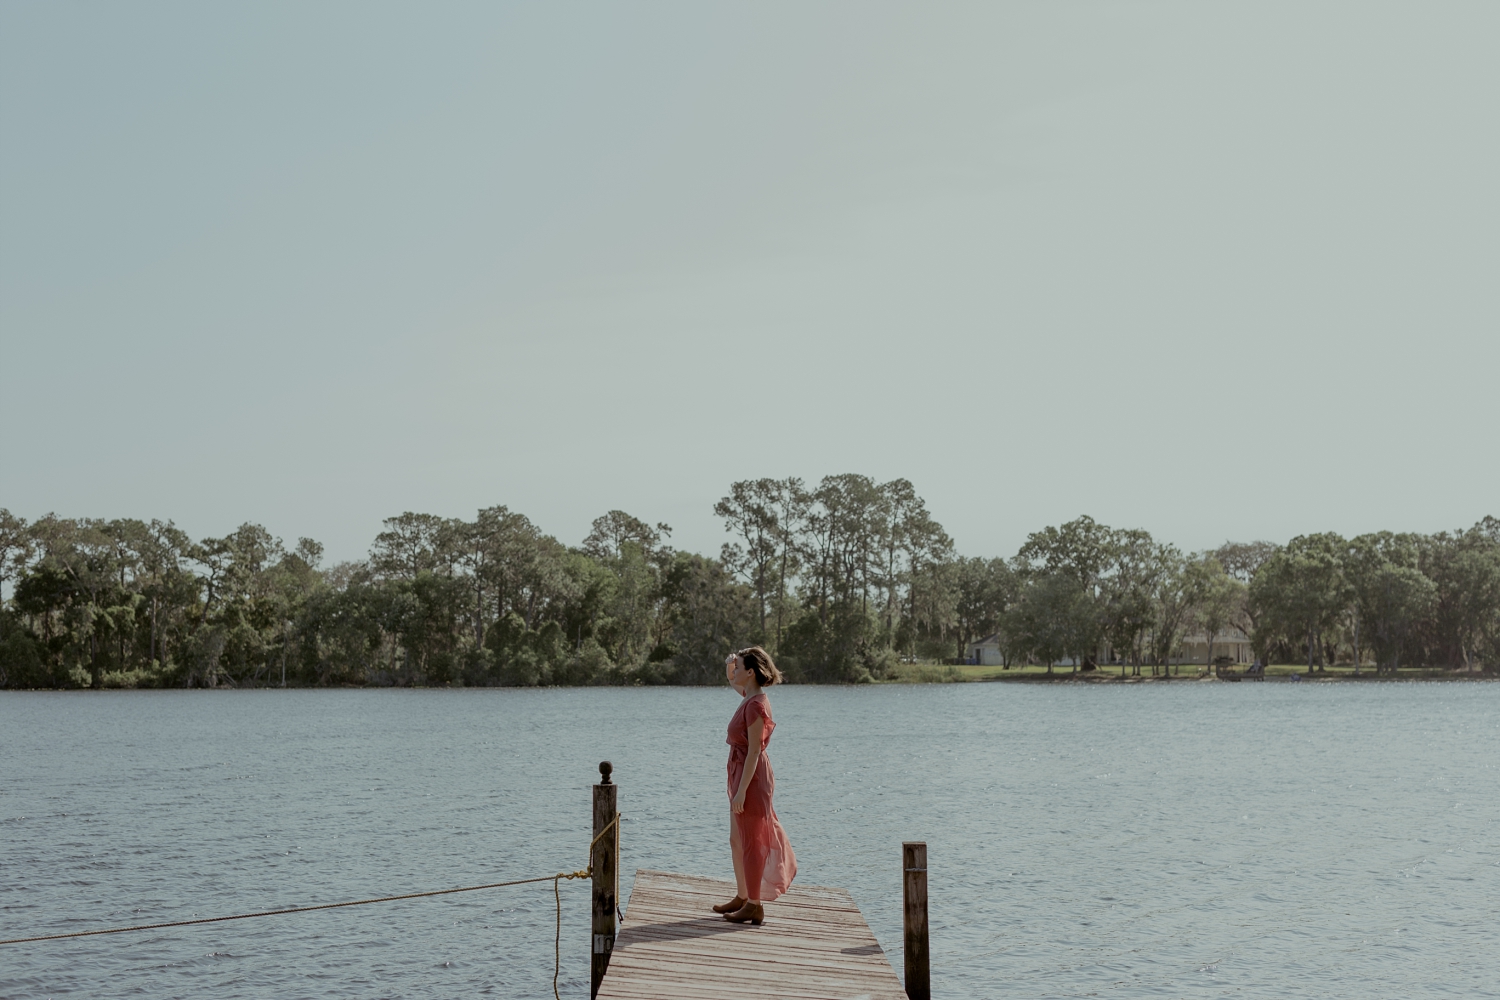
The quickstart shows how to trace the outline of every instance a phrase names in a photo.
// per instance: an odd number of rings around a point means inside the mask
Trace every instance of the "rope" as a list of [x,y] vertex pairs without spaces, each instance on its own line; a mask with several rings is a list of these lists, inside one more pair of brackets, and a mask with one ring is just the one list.
[[594,837],[589,846],[589,853],[590,865],[592,865],[593,853],[594,848],[604,836],[607,833],[612,829],[618,829],[621,817],[618,811],[614,818]]
[[298,913],[489,889],[568,878],[588,877],[591,873],[586,869],[579,872],[458,888],[420,892],[359,900],[216,917],[130,926],[97,930],[0,940],[0,945],[27,943],[138,931],[163,929],[236,920]]
[[386,896],[359,900],[214,917],[10,939],[0,939],[0,945],[28,943],[206,924],[260,917],[284,915],[482,890],[553,881],[556,910],[555,961],[553,983],[555,1000],[560,1000],[559,990],[561,914],[560,881],[591,878],[593,874],[593,851],[610,830],[618,832],[621,815],[617,814],[591,841],[588,850],[589,866],[574,872],[480,885]]
[[[386,896],[359,900],[205,918],[11,939],[0,939],[0,945],[18,944],[149,930],[154,930],[262,917],[283,915],[483,890],[549,881],[554,881],[555,889],[560,879],[591,879],[593,871],[592,860],[593,849],[609,830],[619,827],[619,813],[591,842],[589,848],[590,866],[574,872],[480,885]],[[560,934],[560,900],[559,896],[559,938]]]

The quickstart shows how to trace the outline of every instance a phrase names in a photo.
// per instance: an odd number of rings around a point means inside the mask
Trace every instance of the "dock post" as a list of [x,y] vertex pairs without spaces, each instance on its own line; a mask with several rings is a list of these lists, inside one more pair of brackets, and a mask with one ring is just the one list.
[[591,1000],[596,997],[609,962],[616,935],[616,922],[620,840],[617,819],[617,786],[611,782],[612,764],[605,760],[598,765],[602,780],[593,787],[593,837],[600,838],[591,853],[592,893]]
[[930,977],[927,878],[927,846],[925,842],[902,842],[903,870],[905,988],[909,1000],[931,1000]]

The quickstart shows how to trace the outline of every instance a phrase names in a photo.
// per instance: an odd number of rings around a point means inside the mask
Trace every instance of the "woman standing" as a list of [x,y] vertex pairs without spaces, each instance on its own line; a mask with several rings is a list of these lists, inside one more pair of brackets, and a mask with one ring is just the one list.
[[732,901],[712,907],[731,921],[761,924],[764,920],[763,903],[775,899],[785,892],[796,874],[796,858],[773,808],[774,776],[765,750],[775,726],[764,689],[781,681],[783,677],[765,650],[757,645],[740,651],[725,662],[730,683],[742,696],[742,702],[730,721],[727,741],[731,748],[728,764],[728,792],[730,799],[730,839],[738,894]]

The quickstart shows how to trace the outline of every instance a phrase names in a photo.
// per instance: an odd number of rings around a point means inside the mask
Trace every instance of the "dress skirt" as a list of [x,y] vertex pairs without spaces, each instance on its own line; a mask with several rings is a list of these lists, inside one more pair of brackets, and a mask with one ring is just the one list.
[[[774,775],[768,755],[763,752],[747,790],[743,812],[736,814],[731,810],[731,821],[737,825],[741,844],[744,874],[750,898],[765,901],[775,900],[788,889],[796,873],[796,859],[773,805]],[[746,748],[732,745],[728,766],[728,792],[731,802],[739,787],[746,759]]]

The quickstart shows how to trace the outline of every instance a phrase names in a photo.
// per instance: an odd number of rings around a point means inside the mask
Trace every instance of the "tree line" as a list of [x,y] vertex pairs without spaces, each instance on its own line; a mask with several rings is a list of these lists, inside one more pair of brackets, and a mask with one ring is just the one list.
[[1189,634],[1201,636],[1209,649],[1233,630],[1247,637],[1260,663],[1304,663],[1311,673],[1341,662],[1361,672],[1394,673],[1404,666],[1477,670],[1500,663],[1500,520],[1488,516],[1470,529],[1430,534],[1377,532],[1346,539],[1332,532],[1298,536],[1286,544],[1229,542],[1212,551],[1187,554],[1139,529],[1114,529],[1085,517],[1033,533],[1013,559],[959,559],[955,564],[958,632],[969,639],[993,634],[1007,662],[1054,663],[1065,659],[1087,670],[1105,658],[1139,675],[1144,667],[1165,675]]
[[1186,554],[1138,529],[1112,529],[1085,517],[1033,533],[1013,558],[961,558],[910,482],[843,473],[810,486],[797,478],[736,481],[714,508],[730,537],[715,557],[674,549],[669,527],[614,510],[598,518],[579,545],[566,545],[506,506],[484,508],[471,520],[408,512],[386,520],[364,560],[324,566],[322,545],[304,537],[291,546],[251,523],[219,538],[192,539],[169,521],[46,517],[29,522],[0,508],[0,688],[662,684],[719,683],[725,654],[746,644],[764,644],[793,681],[847,683],[892,678],[906,661],[952,661],[978,638],[995,635],[1008,664],[1069,662],[1086,670],[1106,657],[1134,670],[1166,671],[1185,634],[1243,629],[1263,661],[1306,661],[1311,670],[1342,661],[1389,671],[1405,664],[1477,669],[1500,662],[1500,523],[1490,517],[1468,530],[1435,534],[1307,535],[1285,544],[1231,542],[1212,552]]

